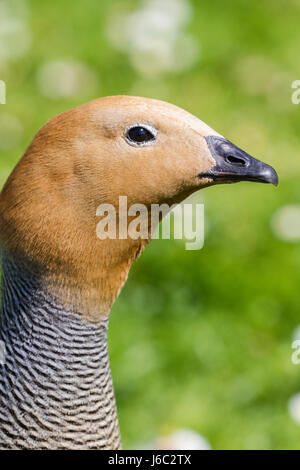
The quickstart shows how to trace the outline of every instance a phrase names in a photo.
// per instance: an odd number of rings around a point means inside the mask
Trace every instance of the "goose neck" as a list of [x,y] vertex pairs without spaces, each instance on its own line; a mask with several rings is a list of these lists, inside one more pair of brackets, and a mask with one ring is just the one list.
[[3,354],[0,363],[0,448],[65,449],[118,449],[120,445],[119,429],[108,355],[107,339],[108,321],[96,323],[89,322],[76,312],[65,308],[52,298],[40,281],[38,277],[7,257],[3,255],[2,272],[2,301],[0,321],[0,338]]

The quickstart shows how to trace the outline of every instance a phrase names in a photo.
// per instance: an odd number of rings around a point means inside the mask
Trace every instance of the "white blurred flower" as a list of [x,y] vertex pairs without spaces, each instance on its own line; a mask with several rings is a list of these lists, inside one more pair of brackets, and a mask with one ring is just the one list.
[[196,432],[192,430],[186,429],[180,429],[166,436],[158,438],[156,442],[155,449],[176,450],[210,450],[211,447],[208,441],[202,436]]
[[189,1],[185,0],[146,0],[144,3],[144,10],[148,11],[161,12],[164,18],[165,23],[167,21],[166,18],[169,18],[169,24],[175,25],[179,27],[186,25],[190,20],[192,15],[192,9]]
[[28,12],[27,5],[24,0],[0,0],[0,60],[7,60],[23,56],[28,50],[31,44],[31,33],[28,28],[27,21]]
[[135,69],[140,75],[145,76],[154,77],[172,70],[173,58],[173,49],[171,43],[157,38],[156,40],[148,43],[148,45],[141,45],[137,43],[135,47],[131,49],[129,56],[132,64]]
[[300,393],[293,395],[289,400],[288,404],[288,408],[291,418],[298,424],[300,424]]
[[171,71],[181,71],[191,66],[198,58],[198,45],[195,39],[181,30],[189,21],[191,14],[191,7],[188,0],[147,0],[142,3],[140,8],[133,12],[118,12],[111,17],[108,22],[108,37],[114,46],[128,54],[134,69],[143,76],[153,77]]
[[12,148],[18,145],[22,137],[23,133],[23,127],[19,119],[12,115],[8,114],[0,113],[0,150],[7,150]]
[[195,63],[198,58],[199,54],[199,47],[197,42],[194,37],[188,34],[181,34],[177,39],[174,45],[173,54],[172,70],[180,72],[185,70],[191,67]]
[[147,0],[142,7],[133,13],[128,15],[125,25],[125,31],[129,42],[132,44],[138,43],[140,47],[149,47],[149,43],[164,40],[173,40],[177,37],[179,29],[188,21],[190,14],[190,5],[187,0]]
[[183,33],[181,33],[172,41],[157,37],[146,44],[137,43],[130,53],[131,62],[135,69],[142,75],[153,77],[170,71],[179,72],[183,71],[193,65],[198,55],[198,47],[197,43],[193,37]]
[[300,205],[288,205],[278,209],[273,216],[271,223],[273,231],[277,237],[287,242],[300,241]]
[[48,98],[55,99],[67,98],[73,96],[86,96],[94,93],[98,84],[98,79],[95,73],[85,64],[73,61],[65,61],[60,60],[56,61],[50,62],[40,68],[37,75],[37,83],[42,94]]

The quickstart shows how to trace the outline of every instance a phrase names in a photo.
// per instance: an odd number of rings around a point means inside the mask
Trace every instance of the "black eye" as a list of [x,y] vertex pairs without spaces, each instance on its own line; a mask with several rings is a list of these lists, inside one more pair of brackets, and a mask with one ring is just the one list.
[[155,136],[151,131],[144,127],[140,126],[136,126],[131,128],[127,131],[127,137],[131,142],[139,144],[145,143],[151,141],[155,139]]

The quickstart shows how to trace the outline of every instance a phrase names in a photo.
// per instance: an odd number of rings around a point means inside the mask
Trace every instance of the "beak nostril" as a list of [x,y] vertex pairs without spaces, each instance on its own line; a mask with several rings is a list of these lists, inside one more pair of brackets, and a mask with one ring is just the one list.
[[216,163],[206,174],[200,173],[203,176],[210,177],[215,184],[220,183],[229,183],[241,181],[251,181],[265,183],[271,183],[277,186],[278,184],[278,176],[275,170],[270,166],[257,159],[252,157],[229,141],[220,136],[207,136],[206,139],[210,152]]
[[225,159],[228,163],[240,166],[246,166],[247,162],[242,158],[236,157],[232,155],[227,155],[225,158]]

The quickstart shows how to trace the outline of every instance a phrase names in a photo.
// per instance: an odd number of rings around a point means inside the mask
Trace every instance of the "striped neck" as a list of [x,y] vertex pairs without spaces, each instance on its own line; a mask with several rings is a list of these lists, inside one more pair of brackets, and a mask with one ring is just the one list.
[[29,449],[120,449],[120,440],[117,416],[109,363],[107,343],[108,321],[97,324],[84,321],[81,315],[64,309],[62,305],[58,305],[42,286],[37,277],[5,256],[2,265],[2,304],[0,322],[0,340],[6,345],[5,361],[0,362],[0,448]]

